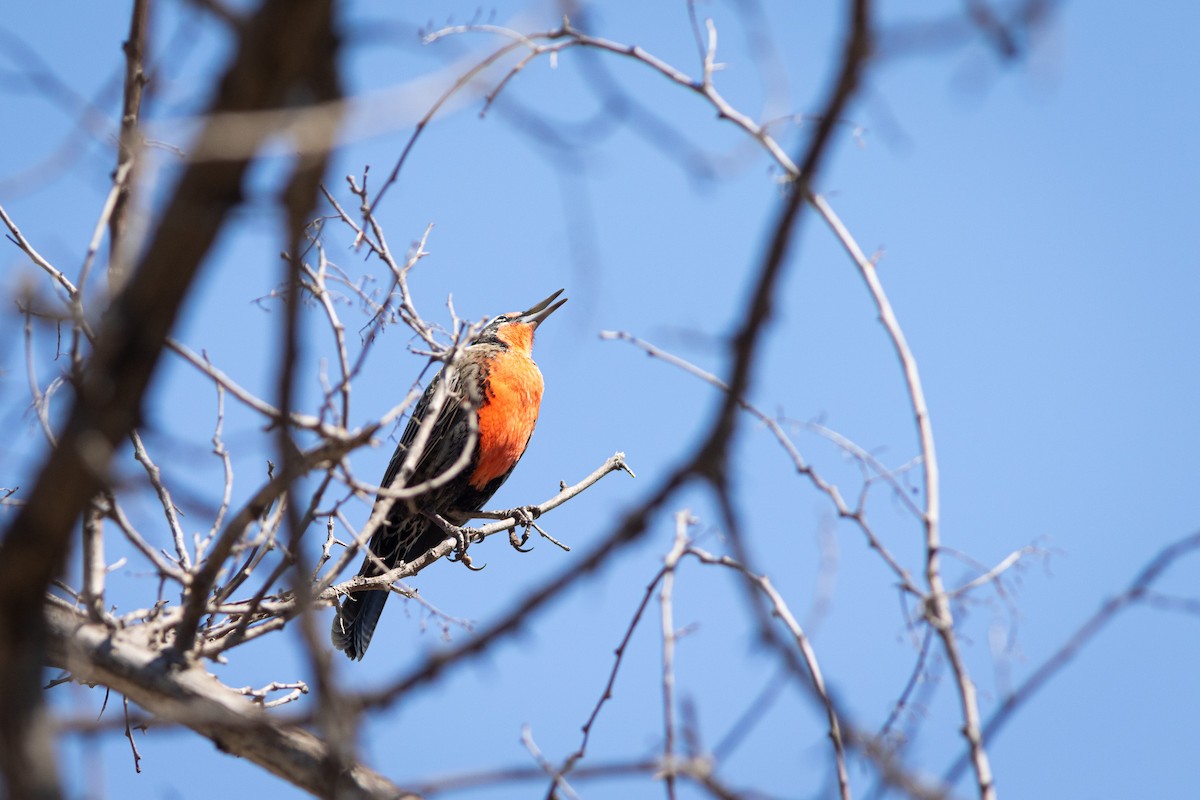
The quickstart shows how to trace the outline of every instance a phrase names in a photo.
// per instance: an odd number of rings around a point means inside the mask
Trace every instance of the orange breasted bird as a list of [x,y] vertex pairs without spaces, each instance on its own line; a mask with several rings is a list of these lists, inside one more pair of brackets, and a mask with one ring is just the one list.
[[[471,422],[467,415],[475,415],[478,434],[466,467],[446,482],[435,481],[433,487],[413,499],[395,499],[385,522],[373,533],[368,544],[373,557],[367,556],[358,574],[367,577],[383,574],[379,561],[390,569],[415,559],[447,538],[447,534],[431,516],[435,514],[459,523],[472,512],[480,510],[504,482],[525,452],[536,423],[543,391],[543,378],[531,355],[534,332],[547,317],[566,302],[566,298],[554,302],[563,289],[527,310],[497,316],[463,349],[453,371],[443,368],[429,385],[417,405],[385,472],[381,486],[391,488],[408,457],[441,384],[448,384],[439,411],[410,476],[395,487],[416,486],[446,473],[458,461],[470,439]],[[334,646],[355,661],[363,657],[390,592],[386,589],[364,591],[348,595],[337,610],[331,634]]]

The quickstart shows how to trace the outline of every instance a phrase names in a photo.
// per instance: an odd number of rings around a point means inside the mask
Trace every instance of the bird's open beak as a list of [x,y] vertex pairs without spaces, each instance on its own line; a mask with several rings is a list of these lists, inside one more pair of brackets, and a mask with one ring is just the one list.
[[552,313],[567,302],[566,298],[553,302],[565,290],[561,289],[524,312],[514,321],[532,325],[534,329]]

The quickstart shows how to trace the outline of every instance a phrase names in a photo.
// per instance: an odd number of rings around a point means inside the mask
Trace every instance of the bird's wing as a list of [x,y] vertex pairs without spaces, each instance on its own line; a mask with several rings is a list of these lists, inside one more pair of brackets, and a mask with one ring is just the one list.
[[[476,413],[465,407],[462,401],[466,393],[463,387],[478,385],[478,367],[468,363],[456,367],[448,384],[449,390],[446,394],[422,452],[418,457],[413,472],[404,485],[412,486],[437,477],[453,466],[460,456],[468,441],[469,424],[468,415]],[[442,369],[432,381],[414,410],[407,426],[389,463],[381,484],[385,487],[391,487],[405,462],[441,385],[445,380],[446,370]],[[464,470],[471,469],[469,462]],[[398,501],[397,506],[407,505]],[[471,398],[476,404],[479,398]]]

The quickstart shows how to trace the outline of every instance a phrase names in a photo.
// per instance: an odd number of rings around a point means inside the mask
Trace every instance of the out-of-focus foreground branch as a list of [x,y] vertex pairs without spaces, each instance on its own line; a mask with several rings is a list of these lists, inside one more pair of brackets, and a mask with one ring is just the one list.
[[[39,676],[46,651],[48,631],[42,613],[45,590],[65,565],[72,533],[84,507],[103,487],[113,451],[136,427],[145,394],[166,340],[204,259],[231,210],[240,202],[242,182],[253,155],[232,160],[190,165],[184,171],[140,263],[123,291],[114,299],[97,332],[92,353],[80,375],[73,404],[57,443],[0,544],[0,768],[12,797],[56,797],[60,795],[49,730],[42,705]],[[333,0],[270,0],[242,26],[240,43],[211,108],[214,113],[279,108],[287,102],[290,93],[304,93],[313,77],[333,74]],[[256,150],[270,133],[264,130],[248,152]],[[213,134],[206,129],[199,137],[200,146]]]

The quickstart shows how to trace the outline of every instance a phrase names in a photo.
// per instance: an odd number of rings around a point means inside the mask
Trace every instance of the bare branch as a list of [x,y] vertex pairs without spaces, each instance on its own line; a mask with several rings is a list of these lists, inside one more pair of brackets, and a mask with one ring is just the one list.
[[161,576],[172,579],[182,585],[186,583],[186,576],[185,572],[169,562],[137,532],[117,501],[115,496],[110,493],[107,498],[107,515],[117,526],[132,545],[147,558]]
[[[661,630],[662,640],[662,685],[664,730],[663,761],[667,764],[674,762],[676,733],[675,718],[675,677],[674,664],[676,633],[673,615],[673,593],[676,569],[681,558],[685,554],[688,542],[688,526],[694,522],[687,510],[676,513],[676,531],[674,543],[664,562],[660,591]],[[669,800],[676,800],[675,774],[668,772],[665,776],[666,793]]]
[[[742,397],[735,397],[736,404],[766,427],[789,456],[797,473],[808,479],[815,489],[827,496],[839,517],[854,522],[866,538],[871,548],[877,552],[895,575],[900,586],[907,592],[919,597],[924,595],[916,586],[909,573],[875,534],[866,518],[862,501],[853,510],[843,498],[837,486],[830,483],[807,462],[779,422]],[[623,331],[601,331],[600,338],[607,340],[618,340],[631,343],[651,356],[681,369],[728,394],[729,386],[718,377],[675,355]],[[857,455],[862,450],[843,438],[844,447]],[[891,475],[878,464],[881,474]],[[903,492],[898,493],[907,499]]]
[[113,180],[113,201],[108,220],[110,249],[108,276],[110,293],[115,294],[123,285],[127,277],[126,253],[129,249],[125,240],[130,208],[133,203],[132,188],[135,183],[141,140],[139,128],[143,90],[148,80],[145,71],[145,57],[151,0],[134,0],[128,36],[123,45],[126,61],[120,131],[118,140],[117,167]]
[[[448,537],[436,547],[408,564],[402,564],[380,575],[369,578],[357,577],[333,587],[331,582],[345,567],[345,563],[336,564],[317,585],[315,591],[324,599],[332,601],[342,594],[357,589],[386,587],[396,580],[413,575],[435,560],[449,554],[456,543],[455,537]],[[563,488],[553,497],[533,507],[539,516],[553,510],[587,489],[612,472],[621,471],[632,473],[626,465],[624,453],[617,452],[588,476],[572,486]],[[507,516],[483,527],[470,530],[474,538],[481,539],[503,532],[511,530],[521,524],[521,515],[505,512]],[[358,538],[364,549],[372,527],[369,520],[362,533]],[[493,512],[478,512],[482,515],[493,515]]]
[[113,176],[113,184],[107,196],[94,228],[80,271],[78,282],[80,289],[74,296],[74,313],[77,320],[84,321],[82,294],[87,285],[93,263],[102,241],[106,228],[110,228],[120,197],[128,191],[128,181],[133,165],[133,161],[127,161],[119,166]]
[[999,581],[1003,574],[1018,564],[1024,557],[1041,552],[1036,546],[1026,546],[1012,552],[993,567],[985,571],[975,578],[960,586],[948,591],[948,597],[953,599],[969,592],[973,589],[986,584]]
[[925,573],[929,591],[924,608],[927,621],[937,630],[955,678],[964,723],[963,732],[969,744],[981,800],[992,800],[995,796],[994,782],[982,735],[977,693],[959,649],[950,602],[941,571],[940,482],[934,437],[922,383],[916,361],[879,278],[875,264],[867,258],[825,199],[814,194],[811,201],[851,257],[867,287],[902,368],[918,433],[924,476],[925,500],[924,519],[926,564]]
[[626,651],[638,624],[666,571],[665,567],[659,570],[647,586],[621,641],[614,652],[614,662],[603,691],[581,729],[583,735],[578,748],[567,757],[555,774],[556,778],[564,776],[574,770],[577,763],[585,756],[592,731],[601,710],[606,703],[612,699],[614,686]]
[[[182,665],[170,670],[154,667],[158,652],[139,641],[135,631],[112,631],[88,622],[79,613],[53,606],[47,610],[49,640],[48,655],[50,665],[71,671],[72,680],[109,686],[164,720],[183,725],[210,739],[221,749],[253,762],[295,786],[320,797],[328,783],[323,767],[329,745],[305,730],[283,726],[267,717],[258,703],[248,702],[241,692],[225,687],[196,665]],[[383,799],[414,797],[380,775],[355,763],[338,776],[337,797]]]
[[916,661],[907,683],[894,704],[892,709],[877,735],[878,740],[885,741],[902,713],[908,708],[909,699],[925,672],[925,667],[933,636],[933,630],[932,626],[926,626]]
[[106,571],[102,518],[102,510],[98,505],[97,498],[93,500],[84,512],[82,544],[82,589],[81,596],[91,621],[99,622],[104,619],[104,587]]
[[551,776],[553,783],[550,796],[557,796],[557,792],[562,792],[571,800],[580,800],[579,796],[558,770],[556,770],[534,742],[530,726],[527,724],[522,726],[521,741],[537,764],[547,775]]
[[48,274],[60,287],[66,291],[68,299],[73,300],[79,292],[76,286],[59,270],[46,259],[29,243],[15,223],[9,216],[2,206],[0,206],[0,219],[8,229],[11,235],[9,238],[40,268]]
[[[1142,600],[1165,571],[1179,560],[1200,548],[1200,531],[1176,541],[1162,549],[1145,564],[1122,593],[1105,601],[1067,640],[1063,645],[1037,667],[1016,689],[1011,692],[991,715],[982,729],[982,739],[990,743],[1007,724],[1015,712],[1022,707],[1085,648],[1096,636],[1130,606]],[[944,777],[950,783],[955,782],[974,755],[969,751],[956,760]]]
[[184,533],[178,519],[174,502],[169,491],[163,482],[160,470],[151,458],[145,448],[139,432],[135,429],[129,434],[134,447],[134,458],[142,465],[163,509],[165,519],[171,532],[177,556],[182,567],[186,570],[192,565],[184,539]]
[[132,755],[134,760],[135,772],[140,774],[141,771],[140,766],[141,756],[134,740],[130,723],[129,705],[128,696],[122,696],[123,716],[125,724],[125,735],[130,744]]
[[[47,633],[40,610],[45,590],[67,559],[72,531],[84,505],[100,491],[116,445],[135,428],[145,392],[168,333],[212,243],[240,196],[240,188],[252,155],[243,158],[203,165],[192,163],[184,171],[135,274],[112,305],[96,337],[94,351],[83,371],[57,448],[52,451],[28,497],[11,522],[0,545],[0,715],[0,764],[11,793],[20,796],[57,795],[57,776],[50,756],[49,730],[37,688]],[[313,54],[333,55],[328,48],[309,47],[308,43],[332,29],[330,0],[287,1],[269,0],[248,20],[239,46],[214,101],[214,112],[279,107],[322,59]],[[271,131],[245,142],[251,154]],[[198,150],[216,132],[208,127],[200,134]]]
[[784,599],[775,588],[767,576],[753,573],[742,564],[728,557],[717,557],[690,544],[684,553],[694,556],[702,563],[726,567],[737,571],[755,586],[768,600],[773,616],[782,621],[795,643],[803,658],[813,690],[824,708],[829,728],[829,734],[834,750],[840,796],[845,800],[849,800],[851,794],[845,760],[845,748],[839,714],[828,692],[812,646]]

